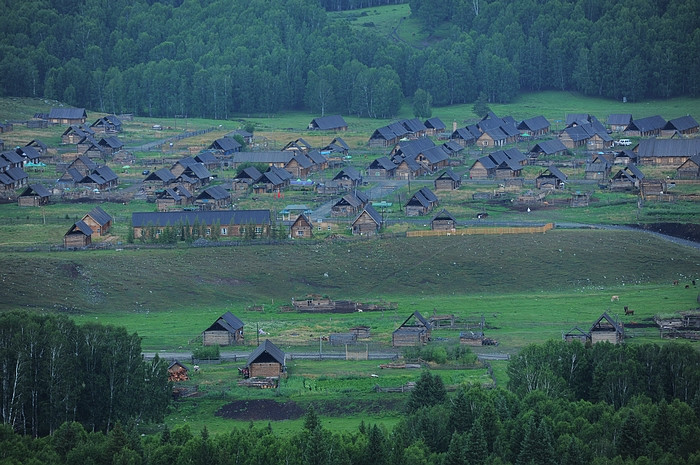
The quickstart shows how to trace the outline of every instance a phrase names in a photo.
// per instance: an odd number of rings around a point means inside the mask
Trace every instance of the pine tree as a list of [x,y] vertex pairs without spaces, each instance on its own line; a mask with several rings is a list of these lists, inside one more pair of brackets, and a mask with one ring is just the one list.
[[470,465],[484,465],[488,452],[487,444],[482,426],[481,420],[477,419],[472,426],[470,431],[467,436],[466,441],[466,449],[465,458]]

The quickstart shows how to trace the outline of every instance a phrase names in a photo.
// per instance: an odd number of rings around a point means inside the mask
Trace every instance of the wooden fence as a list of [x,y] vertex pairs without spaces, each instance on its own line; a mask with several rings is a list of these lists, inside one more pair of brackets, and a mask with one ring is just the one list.
[[406,232],[407,237],[449,236],[472,235],[491,235],[514,234],[528,234],[543,233],[555,228],[553,223],[548,223],[542,226],[532,227],[482,227],[458,229],[448,231],[446,230],[432,230],[410,231]]

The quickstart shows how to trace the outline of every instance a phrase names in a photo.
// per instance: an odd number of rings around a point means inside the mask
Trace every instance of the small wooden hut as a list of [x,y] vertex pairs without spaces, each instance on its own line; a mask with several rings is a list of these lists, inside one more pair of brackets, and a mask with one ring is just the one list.
[[73,225],[64,236],[64,248],[80,248],[89,246],[91,243],[91,239],[93,232],[89,225],[81,220],[73,224]]
[[189,380],[188,372],[188,368],[177,360],[174,360],[168,367],[168,381],[175,382],[185,381]]
[[227,312],[220,317],[208,328],[202,333],[203,337],[203,345],[206,346],[216,345],[225,346],[242,343],[244,339],[243,331],[244,323],[230,312]]
[[431,333],[432,325],[417,311],[409,316],[392,334],[392,344],[394,347],[411,346],[428,343],[431,339]]
[[578,341],[584,344],[590,340],[590,334],[584,331],[577,326],[562,335],[562,339],[566,342]]
[[368,326],[361,325],[349,329],[350,332],[356,334],[357,339],[366,339],[370,338],[370,332],[371,328]]
[[615,344],[619,344],[623,342],[624,338],[624,329],[621,322],[620,324],[614,320],[605,311],[596,321],[592,326],[590,330],[590,339],[593,344],[606,341]]
[[18,197],[18,205],[21,207],[36,207],[49,204],[49,199],[51,194],[47,188],[40,184],[30,184]]
[[270,340],[266,339],[263,343],[258,346],[251,354],[248,359],[245,369],[248,377],[252,378],[259,377],[280,377],[286,372],[285,355],[283,351],[273,344]]

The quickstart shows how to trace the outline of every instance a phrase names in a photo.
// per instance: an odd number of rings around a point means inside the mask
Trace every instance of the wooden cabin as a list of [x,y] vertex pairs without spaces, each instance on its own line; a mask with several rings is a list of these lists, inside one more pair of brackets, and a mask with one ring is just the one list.
[[567,180],[567,176],[560,171],[556,166],[551,165],[535,179],[535,184],[538,189],[559,189],[563,188]]
[[435,215],[431,221],[431,230],[441,230],[452,231],[456,229],[457,223],[456,219],[445,209],[443,209],[436,215]]
[[313,235],[313,226],[311,222],[307,216],[302,213],[297,218],[290,227],[290,236],[292,239],[297,238],[311,238]]
[[83,220],[75,222],[64,236],[64,248],[81,248],[89,246],[91,243],[91,237],[93,233],[92,229]]
[[271,377],[278,378],[284,375],[286,371],[285,355],[283,351],[273,344],[270,340],[267,339],[251,353],[248,359],[245,369],[248,377],[252,378],[259,377]]
[[50,195],[51,195],[49,190],[41,184],[30,184],[18,197],[18,206],[23,207],[36,207],[49,204]]
[[94,208],[83,217],[82,221],[88,225],[96,236],[103,236],[107,234],[112,224],[112,217],[99,206]]
[[366,339],[370,338],[371,327],[367,326],[361,325],[349,329],[350,332],[355,334],[358,340],[359,339]]
[[472,346],[479,346],[483,345],[484,335],[483,331],[466,331],[464,332],[460,332],[460,336],[459,338],[460,344]]
[[566,333],[562,334],[562,339],[566,342],[578,341],[584,344],[590,340],[590,333],[584,331],[577,326]]
[[690,158],[683,163],[676,169],[675,179],[700,179],[700,153]]
[[461,184],[461,176],[456,174],[451,169],[447,169],[447,170],[437,177],[434,182],[434,186],[435,190],[456,190],[460,188]]
[[425,215],[431,211],[434,207],[438,205],[438,198],[429,188],[423,187],[412,196],[405,205],[405,211],[407,216],[418,216]]
[[208,328],[202,333],[204,346],[218,345],[223,346],[233,345],[243,343],[244,339],[244,335],[243,331],[244,323],[238,318],[228,311],[222,315]]
[[609,342],[613,344],[619,344],[623,342],[624,338],[624,328],[622,324],[614,321],[605,311],[590,328],[590,339],[593,344],[600,342]]
[[392,334],[392,347],[411,346],[428,343],[431,339],[431,332],[432,326],[418,311],[414,311]]
[[381,215],[369,204],[364,207],[362,212],[358,215],[352,223],[352,235],[358,235],[371,236],[378,233],[383,223]]

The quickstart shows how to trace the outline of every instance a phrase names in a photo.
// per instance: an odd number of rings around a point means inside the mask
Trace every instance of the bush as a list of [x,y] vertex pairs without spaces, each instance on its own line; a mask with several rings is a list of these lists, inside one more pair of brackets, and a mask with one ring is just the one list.
[[193,350],[193,358],[200,360],[215,360],[220,358],[220,348],[218,344],[213,346],[204,346]]

